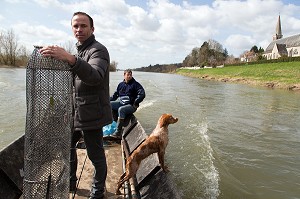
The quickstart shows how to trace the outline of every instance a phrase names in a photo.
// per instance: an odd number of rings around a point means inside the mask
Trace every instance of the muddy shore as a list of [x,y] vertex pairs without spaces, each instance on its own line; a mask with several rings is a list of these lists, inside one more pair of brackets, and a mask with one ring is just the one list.
[[300,84],[288,84],[280,83],[275,81],[265,82],[257,80],[248,79],[244,78],[239,78],[219,77],[207,75],[199,75],[191,73],[176,73],[180,75],[196,78],[199,78],[213,81],[230,82],[234,83],[238,83],[256,86],[260,86],[269,88],[274,89],[281,89],[293,91],[299,91],[300,93]]

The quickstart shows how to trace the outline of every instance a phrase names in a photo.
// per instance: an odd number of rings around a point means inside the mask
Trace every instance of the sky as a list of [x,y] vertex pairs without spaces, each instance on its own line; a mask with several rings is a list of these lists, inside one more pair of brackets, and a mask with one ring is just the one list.
[[237,57],[255,45],[266,49],[275,33],[277,21],[280,14],[283,37],[300,34],[300,0],[217,0],[213,1],[203,0],[77,0],[1,0],[0,12],[0,31],[13,30],[20,45],[25,46],[31,54],[34,45],[56,45],[65,46],[76,42],[71,29],[71,20],[73,12],[80,11],[88,13],[94,20],[95,29],[94,33],[98,41],[107,47],[111,60],[118,63],[117,68],[121,69],[146,67],[150,65],[163,64],[181,63],[194,47],[200,48],[204,41],[215,40],[227,49],[229,55]]

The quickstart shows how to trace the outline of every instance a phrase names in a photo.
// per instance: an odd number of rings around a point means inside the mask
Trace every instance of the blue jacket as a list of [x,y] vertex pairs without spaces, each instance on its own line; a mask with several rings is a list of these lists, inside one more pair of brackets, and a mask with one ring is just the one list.
[[145,97],[145,91],[141,84],[138,82],[133,78],[127,83],[124,81],[120,82],[118,85],[116,90],[110,100],[113,101],[120,97],[127,96],[130,98],[130,104],[138,107],[140,102],[142,102]]

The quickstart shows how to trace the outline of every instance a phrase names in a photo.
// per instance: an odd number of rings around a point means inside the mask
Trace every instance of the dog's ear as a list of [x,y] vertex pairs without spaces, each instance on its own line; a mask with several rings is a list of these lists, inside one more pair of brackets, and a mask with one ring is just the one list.
[[167,123],[168,118],[168,114],[162,114],[162,115],[159,120],[160,128],[164,127],[164,126],[168,125],[168,121]]
[[178,120],[178,118],[174,118],[171,114],[163,114],[160,119],[160,127],[168,126],[170,124],[176,123]]

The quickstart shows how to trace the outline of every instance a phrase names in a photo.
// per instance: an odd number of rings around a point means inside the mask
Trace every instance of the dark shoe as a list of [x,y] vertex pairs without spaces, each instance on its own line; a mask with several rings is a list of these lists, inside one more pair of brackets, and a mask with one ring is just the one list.
[[79,149],[86,149],[86,146],[84,141],[82,140],[84,139],[80,140],[79,141],[76,145],[76,148]]
[[122,130],[124,123],[124,119],[118,118],[117,124],[116,131],[110,135],[110,138],[117,140],[122,140]]
[[[102,196],[90,196],[89,199],[105,199],[105,197],[106,199],[105,194],[99,194]],[[92,194],[91,193],[91,195],[92,195]]]
[[112,134],[110,136],[111,138],[119,140],[122,140],[122,132],[117,130],[118,131],[116,131]]
[[110,138],[110,136],[108,135],[103,135],[103,140],[109,140]]

